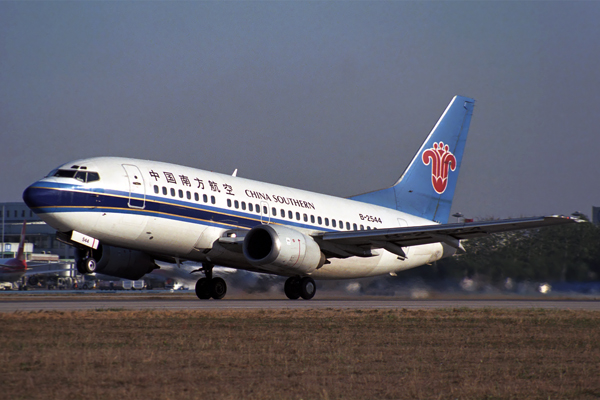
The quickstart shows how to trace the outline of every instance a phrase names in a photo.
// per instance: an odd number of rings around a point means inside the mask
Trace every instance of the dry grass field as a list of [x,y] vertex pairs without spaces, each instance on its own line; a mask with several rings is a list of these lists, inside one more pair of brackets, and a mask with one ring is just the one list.
[[144,311],[100,310],[84,312],[41,312],[0,314],[0,399],[399,399],[600,399],[600,313],[580,311],[450,309],[446,310],[364,310],[198,311]]

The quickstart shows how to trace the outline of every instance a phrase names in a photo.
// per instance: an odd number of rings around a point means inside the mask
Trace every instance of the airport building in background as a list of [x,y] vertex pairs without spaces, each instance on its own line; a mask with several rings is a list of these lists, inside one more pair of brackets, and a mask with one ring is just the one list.
[[2,214],[1,222],[0,255],[1,258],[10,258],[15,257],[18,247],[23,220],[27,221],[26,230],[26,241],[25,252],[30,260],[31,253],[36,253],[38,261],[41,254],[49,254],[58,255],[60,259],[74,259],[74,248],[56,240],[56,231],[45,223],[22,202],[8,202],[6,203],[0,203],[0,207]]

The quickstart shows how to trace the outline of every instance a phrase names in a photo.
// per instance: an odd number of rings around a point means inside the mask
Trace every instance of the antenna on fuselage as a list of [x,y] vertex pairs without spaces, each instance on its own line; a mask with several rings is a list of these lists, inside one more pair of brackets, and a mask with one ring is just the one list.
[[237,175],[238,169],[236,168],[232,174],[233,177],[236,177]]

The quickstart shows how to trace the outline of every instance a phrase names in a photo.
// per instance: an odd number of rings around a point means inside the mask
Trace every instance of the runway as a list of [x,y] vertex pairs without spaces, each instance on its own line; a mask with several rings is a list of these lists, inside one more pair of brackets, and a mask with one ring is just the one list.
[[391,298],[374,298],[313,299],[309,301],[276,299],[245,299],[241,298],[217,300],[207,300],[201,301],[191,296],[170,295],[111,295],[107,294],[75,296],[40,295],[0,296],[0,312],[51,311],[104,310],[242,310],[324,309],[439,309],[484,308],[527,309],[548,309],[600,311],[600,300],[526,299],[422,299],[418,300]]

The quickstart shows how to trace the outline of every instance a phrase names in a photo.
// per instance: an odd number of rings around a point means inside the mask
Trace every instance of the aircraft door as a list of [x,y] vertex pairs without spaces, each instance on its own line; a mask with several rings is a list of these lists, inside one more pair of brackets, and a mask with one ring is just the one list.
[[270,222],[270,215],[269,206],[267,202],[265,201],[261,201],[260,203],[260,207],[261,223],[264,224],[269,224]]
[[126,172],[128,178],[129,184],[129,195],[128,206],[131,208],[138,208],[143,209],[145,206],[145,184],[142,173],[137,166],[128,164],[124,164],[122,165]]

